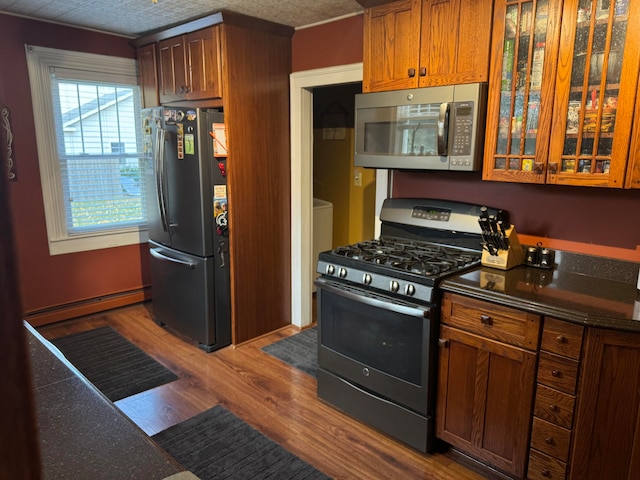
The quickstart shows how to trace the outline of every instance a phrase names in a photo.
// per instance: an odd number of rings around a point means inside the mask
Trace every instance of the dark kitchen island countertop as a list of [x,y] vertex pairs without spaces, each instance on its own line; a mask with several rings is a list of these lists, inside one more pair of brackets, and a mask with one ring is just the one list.
[[637,293],[636,286],[640,264],[594,256],[556,251],[556,266],[550,270],[522,265],[506,271],[484,266],[448,277],[440,285],[442,290],[465,295],[484,300],[587,326],[635,332],[640,332],[640,298]]
[[43,479],[142,479],[147,480],[160,479],[185,473],[180,465],[157,445],[151,439],[75,369],[55,347],[30,326],[25,323],[33,383]]

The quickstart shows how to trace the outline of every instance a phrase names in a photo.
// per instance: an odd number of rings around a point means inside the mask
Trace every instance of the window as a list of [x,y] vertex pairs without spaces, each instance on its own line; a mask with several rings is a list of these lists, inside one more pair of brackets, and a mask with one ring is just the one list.
[[140,92],[137,83],[135,60],[28,46],[27,55],[36,128],[36,135],[50,251],[51,255],[118,246],[147,241],[146,227],[145,190],[141,167],[143,158],[140,152]]

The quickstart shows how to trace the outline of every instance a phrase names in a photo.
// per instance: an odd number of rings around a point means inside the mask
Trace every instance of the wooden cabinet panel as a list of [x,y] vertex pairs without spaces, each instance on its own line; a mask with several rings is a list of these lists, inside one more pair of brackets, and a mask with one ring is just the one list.
[[179,100],[184,98],[185,89],[187,88],[186,56],[183,36],[180,36],[159,42],[158,47],[159,92],[160,102],[165,103]]
[[576,391],[577,374],[578,370],[578,362],[570,359],[544,352],[541,352],[538,368],[538,382],[571,395],[575,395]]
[[562,461],[566,461],[568,458],[570,442],[570,437],[571,431],[538,418],[534,418],[533,423],[531,439],[531,447],[539,451],[547,454]]
[[523,475],[526,460],[535,374],[536,354],[532,352],[443,325],[441,325],[440,336],[441,340],[436,421],[436,435],[470,455],[502,471],[518,476]]
[[442,303],[441,315],[443,323],[505,343],[534,350],[537,349],[540,324],[540,316],[511,308],[466,297],[452,294],[444,297]]
[[220,26],[204,29],[185,35],[185,43],[187,54],[187,62],[189,86],[184,97],[188,100],[196,100],[222,97],[222,81],[221,76],[222,70],[220,48]]
[[536,398],[534,406],[534,415],[537,417],[565,428],[569,430],[572,426],[575,401],[575,397],[561,392],[543,385],[539,384],[537,388]]
[[633,479],[640,478],[640,389],[637,382],[640,377],[640,334],[596,329],[588,329],[586,335],[578,402],[575,421],[570,478],[578,480],[615,479]]
[[139,75],[139,81],[141,89],[142,105],[145,108],[153,107],[159,105],[158,90],[157,62],[156,59],[156,44],[154,43],[138,48],[137,52],[137,59]]
[[364,19],[363,84],[363,91],[367,92],[417,87],[417,76],[420,30],[420,0],[402,0],[365,10]]
[[422,19],[420,49],[419,87],[466,83],[487,82],[489,74],[489,51],[493,6],[493,2],[474,0],[422,0],[421,19]]
[[580,358],[584,328],[581,326],[546,317],[544,321],[544,325],[541,343],[541,349],[553,353],[577,360]]

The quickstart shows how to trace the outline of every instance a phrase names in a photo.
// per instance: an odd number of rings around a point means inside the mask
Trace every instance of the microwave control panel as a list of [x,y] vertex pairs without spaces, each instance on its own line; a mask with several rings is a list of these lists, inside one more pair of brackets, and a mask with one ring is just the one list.
[[454,104],[453,126],[452,133],[452,141],[450,155],[455,156],[471,155],[472,139],[473,117],[473,102],[461,102]]

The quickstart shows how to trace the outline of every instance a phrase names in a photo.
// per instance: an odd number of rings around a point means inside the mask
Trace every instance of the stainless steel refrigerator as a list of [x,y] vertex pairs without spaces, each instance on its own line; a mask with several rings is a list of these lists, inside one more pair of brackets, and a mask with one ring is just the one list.
[[142,128],[145,157],[144,177],[146,190],[152,290],[152,311],[156,322],[196,341],[201,348],[210,352],[231,344],[230,282],[229,278],[226,173],[226,157],[220,155],[221,149],[214,149],[214,142],[224,140],[214,134],[222,131],[223,114],[217,110],[186,107],[158,107],[142,110]]

